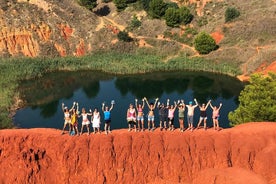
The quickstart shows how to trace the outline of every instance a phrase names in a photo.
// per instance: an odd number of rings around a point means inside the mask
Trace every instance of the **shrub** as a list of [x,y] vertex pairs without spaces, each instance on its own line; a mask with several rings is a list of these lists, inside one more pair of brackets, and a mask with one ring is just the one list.
[[117,38],[121,41],[130,42],[134,40],[129,36],[128,32],[124,31],[120,31],[117,36],[119,37]]
[[164,0],[151,0],[149,4],[149,8],[148,12],[151,17],[154,18],[162,18],[160,17],[164,16],[165,12],[167,8],[167,6],[165,2],[162,1]]
[[276,105],[275,101],[276,95],[276,74],[271,74],[270,73],[268,77],[264,77],[256,74],[251,76],[250,82],[244,89],[240,94],[239,99],[240,104],[238,108],[233,112],[229,113],[228,117],[231,123],[231,125],[235,125],[244,123],[249,122],[272,121],[276,121]]
[[204,32],[199,33],[196,37],[195,36],[194,45],[196,50],[201,54],[207,54],[214,50],[215,50],[219,47],[216,44],[215,40],[208,34]]
[[168,8],[165,13],[165,16],[164,17],[166,21],[166,24],[171,27],[174,27],[179,26],[180,20],[179,11],[177,9],[173,8]]
[[114,3],[117,9],[118,12],[119,10],[119,12],[124,10],[127,6],[127,0],[114,0]]
[[135,14],[132,18],[131,22],[129,26],[129,29],[132,30],[141,26],[141,22],[137,17]]
[[78,1],[80,5],[85,7],[90,10],[91,10],[97,6],[97,0],[80,0]]
[[186,25],[187,24],[188,24],[193,20],[193,16],[190,12],[190,10],[186,7],[184,6],[180,8],[179,9],[180,22]]
[[228,7],[225,12],[225,22],[229,22],[236,18],[240,16],[240,12],[234,7]]

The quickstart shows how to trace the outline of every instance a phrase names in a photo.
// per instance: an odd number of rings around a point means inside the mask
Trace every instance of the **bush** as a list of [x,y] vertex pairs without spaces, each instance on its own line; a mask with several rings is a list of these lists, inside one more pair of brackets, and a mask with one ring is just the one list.
[[187,24],[188,24],[193,20],[193,16],[190,12],[190,10],[186,7],[184,6],[179,9],[180,22],[186,25]]
[[124,31],[120,31],[117,36],[119,37],[117,38],[121,41],[130,42],[134,40],[129,36],[128,32]]
[[236,18],[240,16],[240,13],[236,8],[232,7],[228,7],[225,12],[225,22],[229,22]]
[[165,12],[167,8],[167,6],[165,2],[162,1],[164,0],[151,0],[149,4],[149,8],[148,12],[151,17],[154,18],[158,18],[158,19],[164,16]]
[[80,5],[85,7],[90,10],[91,10],[97,6],[97,0],[80,0],[78,1]]
[[178,9],[172,8],[168,8],[165,13],[165,17],[164,17],[166,21],[166,24],[171,27],[175,27],[179,26],[180,20],[179,12]]
[[119,12],[124,10],[127,6],[127,0],[114,0],[114,3],[117,9],[118,12],[119,10]]
[[214,50],[215,50],[219,47],[216,44],[215,40],[208,34],[204,32],[199,33],[196,37],[195,36],[194,45],[196,50],[201,54],[207,54]]
[[239,99],[240,104],[238,108],[233,112],[229,113],[228,117],[232,125],[236,125],[248,122],[272,121],[276,121],[276,105],[275,101],[276,97],[276,74],[271,74],[270,73],[268,77],[264,77],[256,74],[251,76],[250,82],[244,89],[240,94]]
[[141,26],[141,22],[137,17],[135,14],[132,18],[131,22],[128,28],[131,30],[132,30]]

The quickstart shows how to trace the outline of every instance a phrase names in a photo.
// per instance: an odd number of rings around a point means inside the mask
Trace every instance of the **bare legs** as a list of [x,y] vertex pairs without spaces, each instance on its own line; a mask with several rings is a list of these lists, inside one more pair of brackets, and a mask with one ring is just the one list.
[[185,131],[184,130],[184,120],[183,119],[179,119],[180,129],[181,132]]
[[86,126],[88,132],[88,136],[90,134],[89,125],[82,125],[80,134],[82,134],[84,126]]

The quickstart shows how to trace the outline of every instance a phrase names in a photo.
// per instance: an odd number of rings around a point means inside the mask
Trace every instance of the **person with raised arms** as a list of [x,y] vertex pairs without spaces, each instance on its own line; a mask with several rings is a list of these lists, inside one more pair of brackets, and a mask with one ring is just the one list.
[[107,105],[106,107],[104,102],[102,105],[102,110],[104,114],[104,120],[105,124],[104,129],[106,134],[111,133],[111,127],[110,129],[111,119],[111,110],[112,110],[115,103],[114,99],[113,101],[112,99],[110,109]]
[[159,114],[160,128],[161,132],[162,131],[164,127],[165,130],[167,130],[167,126],[168,114],[168,108],[169,104],[167,103],[166,107],[164,103],[159,104],[161,103],[159,101],[157,105],[157,106]]
[[79,107],[77,102],[76,104],[76,108],[77,106],[76,110],[75,107],[72,111],[71,120],[71,130],[72,130],[70,134],[71,135],[75,135],[75,134],[79,135],[78,126],[78,121]]
[[180,101],[179,99],[178,104],[178,116],[179,120],[180,130],[182,133],[184,130],[184,119],[185,105],[184,100],[182,100]]
[[88,134],[89,136],[90,132],[89,126],[90,122],[88,118],[88,115],[92,116],[92,113],[87,113],[85,109],[86,108],[82,108],[82,113],[77,117],[82,117],[82,125],[80,135],[82,135],[84,126],[86,126],[87,132],[88,130]]
[[147,104],[149,109],[148,114],[148,128],[149,132],[150,130],[154,131],[155,127],[154,116],[154,110],[156,107],[156,103],[157,105],[158,98],[156,98],[154,103],[151,102],[150,105],[147,99],[146,97],[145,100]]
[[144,101],[145,101],[144,97],[142,100],[142,105],[140,102],[138,105],[138,99],[135,99],[135,106],[137,110],[138,114],[137,115],[137,117],[138,131],[144,131],[144,115],[143,111],[145,103]]
[[74,108],[76,103],[74,102],[73,101],[73,105],[70,110],[69,108],[68,110],[68,107],[65,107],[63,102],[62,104],[62,110],[64,113],[64,125],[62,131],[61,135],[62,134],[64,134],[64,131],[67,125],[69,126],[69,135],[71,131],[71,114]]
[[[174,131],[175,127],[174,129],[174,113],[177,107],[177,104],[175,100],[174,105],[172,104],[173,105],[169,105],[168,114],[169,129],[170,131]],[[169,98],[167,101],[169,102]]]
[[128,127],[129,127],[128,131],[131,131],[132,127],[131,129],[132,124],[136,133],[137,129],[136,124],[136,111],[133,105],[134,104],[130,104],[128,109],[127,112],[127,117]]
[[199,127],[203,120],[204,125],[204,129],[207,130],[207,124],[206,126],[207,122],[207,115],[206,111],[211,101],[210,99],[205,106],[204,102],[201,107],[199,104],[200,113],[200,117],[199,121],[197,125],[197,129],[199,129]]
[[213,126],[214,130],[219,130],[219,112],[222,106],[222,103],[220,103],[219,107],[215,106],[213,106],[210,102],[210,107],[212,108],[213,112],[212,111]]
[[188,130],[194,131],[193,130],[193,124],[194,110],[198,105],[197,101],[195,98],[194,101],[196,103],[194,106],[192,101],[190,101],[188,106],[187,104],[186,106],[188,110],[187,115],[188,126]]
[[[91,119],[93,130],[94,132],[92,133],[96,134],[97,132],[100,133],[101,133],[100,130],[100,123],[101,125],[100,118],[100,113],[97,108],[95,108],[92,115]],[[90,111],[91,113],[91,110]]]

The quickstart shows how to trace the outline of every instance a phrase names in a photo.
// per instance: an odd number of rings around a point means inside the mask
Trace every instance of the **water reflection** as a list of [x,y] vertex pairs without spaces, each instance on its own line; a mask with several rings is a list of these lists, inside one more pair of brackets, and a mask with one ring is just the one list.
[[235,79],[227,76],[206,73],[186,72],[156,73],[141,75],[118,76],[116,77],[99,72],[85,71],[81,72],[65,72],[51,73],[41,78],[26,81],[22,81],[19,90],[22,99],[24,100],[26,107],[18,111],[15,117],[15,124],[24,127],[46,127],[61,128],[63,121],[63,115],[60,107],[62,102],[66,102],[70,106],[73,101],[78,101],[82,107],[91,108],[91,106],[100,108],[102,101],[110,101],[113,99],[117,102],[112,113],[113,119],[113,128],[119,128],[126,127],[125,118],[125,112],[129,104],[134,102],[135,97],[139,99],[145,97],[152,99],[158,97],[164,102],[168,98],[173,100],[182,99],[188,101],[197,98],[200,103],[204,103],[211,99],[216,103],[223,102],[222,114],[224,117],[223,122],[223,127],[229,127],[227,116],[228,112],[235,109],[237,105],[237,98],[240,92],[243,88],[243,84]]

